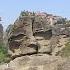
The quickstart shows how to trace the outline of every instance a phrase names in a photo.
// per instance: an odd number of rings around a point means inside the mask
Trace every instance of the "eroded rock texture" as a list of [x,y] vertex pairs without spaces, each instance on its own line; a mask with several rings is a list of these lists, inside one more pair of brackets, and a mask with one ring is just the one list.
[[35,55],[27,56],[25,56],[19,57],[10,62],[10,63],[0,66],[0,70],[58,70],[59,69],[59,65],[61,65],[65,62],[67,62],[65,60],[58,56],[51,56],[44,54],[38,54],[40,55],[36,54]]
[[[8,42],[9,46],[9,53],[13,54],[11,55],[13,56],[23,54],[27,54],[38,53],[42,53],[53,54],[53,52],[55,52],[54,54],[56,54],[56,51],[58,53],[63,45],[64,44],[60,44],[60,42],[61,38],[62,38],[67,41],[67,39],[68,39],[70,38],[66,38],[70,36],[70,30],[69,32],[70,25],[66,24],[65,23],[65,19],[59,16],[54,16],[50,14],[44,13],[38,13],[26,12],[22,12],[19,18],[15,21],[13,25],[10,25],[7,29]],[[53,50],[57,47],[57,51]],[[67,37],[62,37],[65,36]],[[64,43],[65,45],[65,42]]]
[[0,70],[68,70],[70,69],[69,64],[70,66],[70,61],[68,62],[66,58],[61,58],[63,57],[59,56],[59,52],[64,48],[66,43],[70,38],[70,24],[66,24],[65,21],[65,19],[59,16],[54,16],[50,14],[44,13],[45,12],[41,13],[40,12],[38,13],[30,12],[26,11],[22,11],[18,19],[15,21],[13,25],[9,25],[6,31],[7,33],[7,41],[9,54],[11,54],[11,61],[8,63],[0,66]]

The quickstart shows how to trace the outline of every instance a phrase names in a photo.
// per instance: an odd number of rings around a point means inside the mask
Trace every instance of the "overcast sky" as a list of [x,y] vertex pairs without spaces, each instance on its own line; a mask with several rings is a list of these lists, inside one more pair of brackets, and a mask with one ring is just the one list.
[[61,16],[65,17],[70,18],[70,0],[0,0],[0,16],[2,17],[2,21],[0,23],[2,23],[5,29],[9,24],[13,24],[14,22],[18,17],[21,11],[25,10],[34,11],[40,11],[47,12],[52,14]]

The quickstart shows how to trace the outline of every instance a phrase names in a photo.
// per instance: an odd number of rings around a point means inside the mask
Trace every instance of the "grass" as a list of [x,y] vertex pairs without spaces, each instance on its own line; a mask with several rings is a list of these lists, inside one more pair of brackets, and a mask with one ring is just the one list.
[[3,43],[0,43],[0,64],[3,63],[10,61],[9,60],[7,48],[5,47]]
[[62,57],[69,57],[70,55],[70,42],[68,42],[65,44],[65,48],[62,49],[61,54]]

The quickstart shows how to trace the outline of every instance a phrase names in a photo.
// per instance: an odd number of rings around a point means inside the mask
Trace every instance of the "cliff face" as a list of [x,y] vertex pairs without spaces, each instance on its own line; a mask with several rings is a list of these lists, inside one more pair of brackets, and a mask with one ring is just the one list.
[[0,26],[0,44],[3,40],[3,27],[1,23]]
[[[52,54],[53,51],[56,46],[58,49],[57,45],[59,46],[63,45],[59,42],[61,36],[65,35],[66,36],[70,36],[69,32],[70,33],[69,29],[70,25],[66,24],[65,23],[65,19],[59,16],[54,16],[50,14],[44,13],[34,13],[28,12],[27,12],[20,13],[23,15],[19,15],[21,16],[13,23],[15,24],[10,27],[10,25],[7,30],[8,40],[10,52],[11,52],[12,56],[23,54],[27,54],[38,53],[43,53]],[[67,40],[67,37],[64,39]]]
[[[44,13],[45,12],[41,13],[40,12],[38,13],[30,12],[26,11],[25,13],[25,11],[21,13],[19,17],[14,23],[14,24],[9,26],[6,31],[7,33],[8,46],[9,54],[11,54],[11,59],[12,59],[9,63],[2,66],[0,66],[0,69],[3,70],[63,70],[64,65],[63,64],[67,61],[66,59],[61,57],[62,56],[58,56],[60,51],[64,48],[66,43],[67,43],[70,38],[70,25],[65,23],[65,18],[63,18],[59,16],[54,16],[50,14]],[[67,68],[69,69],[68,66]],[[60,68],[62,69],[59,69]]]

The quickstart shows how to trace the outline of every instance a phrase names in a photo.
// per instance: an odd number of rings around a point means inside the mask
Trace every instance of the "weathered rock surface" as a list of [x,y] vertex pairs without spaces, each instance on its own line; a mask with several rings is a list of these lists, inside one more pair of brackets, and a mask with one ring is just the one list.
[[[59,56],[58,55],[60,51],[64,48],[66,43],[70,38],[70,26],[69,24],[65,24],[65,19],[59,16],[54,16],[50,14],[44,13],[34,13],[26,11],[25,13],[25,11],[23,12],[22,12],[20,16],[14,23],[14,24],[9,26],[6,31],[7,33],[7,40],[9,49],[7,50],[9,50],[9,54],[11,54],[11,56],[12,60],[7,64],[0,66],[0,70],[65,70],[63,69],[67,70],[62,65],[65,63],[66,63],[66,59],[62,58]],[[68,69],[70,68],[65,65]]]
[[61,70],[70,70],[70,58],[66,60],[67,61],[63,63],[62,66],[59,66]]
[[[21,15],[20,16],[15,22],[14,25],[10,25],[7,29],[7,34],[8,38],[9,48],[11,52],[12,56],[23,54],[24,54],[39,53],[37,52],[42,53],[50,53],[48,54],[52,53],[53,48],[52,47],[51,48],[52,44],[50,45],[51,42],[50,41],[52,37],[53,36],[62,35],[59,33],[63,33],[59,31],[61,31],[61,28],[65,27],[64,23],[65,23],[63,20],[64,18],[58,16],[54,16],[49,14],[43,13],[34,13],[28,12],[24,12],[20,14],[23,14]],[[62,24],[63,27],[59,26]],[[60,23],[56,23],[58,22],[60,21]],[[57,41],[56,44],[53,45],[57,45]],[[63,35],[65,33],[64,31]]]
[[58,65],[64,63],[65,61],[65,59],[60,58],[62,57],[56,56],[51,56],[44,54],[34,54],[36,55],[32,55],[28,56],[28,55],[20,57],[17,58],[12,61],[9,61],[11,62],[5,65],[2,66],[4,67],[0,66],[0,70],[58,70]]
[[3,42],[3,27],[1,23],[0,26],[0,42]]

